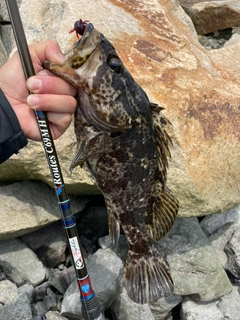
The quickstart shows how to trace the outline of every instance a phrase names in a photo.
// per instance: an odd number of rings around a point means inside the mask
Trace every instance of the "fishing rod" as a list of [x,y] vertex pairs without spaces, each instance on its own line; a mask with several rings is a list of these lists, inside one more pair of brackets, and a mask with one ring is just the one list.
[[[100,305],[95,295],[86,266],[84,258],[81,252],[81,247],[75,219],[71,211],[70,203],[65,188],[60,166],[51,133],[48,120],[45,112],[35,111],[36,117],[38,124],[45,153],[51,174],[59,206],[63,228],[65,230],[74,264],[80,294],[80,298],[82,306],[82,315],[85,320],[105,320],[105,318],[101,311]],[[26,79],[35,75],[35,73],[31,59],[21,19],[16,0],[5,0],[13,30],[15,39],[22,64],[23,69]]]

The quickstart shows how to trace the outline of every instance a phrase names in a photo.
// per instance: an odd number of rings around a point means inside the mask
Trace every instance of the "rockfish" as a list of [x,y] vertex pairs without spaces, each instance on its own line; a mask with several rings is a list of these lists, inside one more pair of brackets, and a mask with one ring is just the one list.
[[161,115],[162,108],[155,104],[150,102],[145,92],[134,80],[123,64],[111,43],[87,21],[78,20],[81,29],[74,29],[83,36],[67,54],[67,60],[61,64],[53,64],[45,61],[45,66],[55,74],[65,79],[78,88],[78,104],[75,114],[75,131],[77,142],[77,151],[70,168],[71,170],[78,165],[86,163],[98,187],[104,195],[109,217],[109,232],[113,243],[117,246],[121,226],[128,240],[129,248],[125,266],[125,287],[130,298],[137,303],[144,303],[157,301],[161,297],[167,297],[173,293],[173,284],[168,267],[158,251],[155,242],[164,237],[171,227],[178,212],[178,202],[166,185],[166,177],[171,140],[165,128],[169,121]]

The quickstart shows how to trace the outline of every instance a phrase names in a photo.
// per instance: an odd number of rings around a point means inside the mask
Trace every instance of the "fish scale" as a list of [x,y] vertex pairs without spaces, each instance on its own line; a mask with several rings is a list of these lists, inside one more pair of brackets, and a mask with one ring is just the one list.
[[168,161],[170,155],[169,146],[173,145],[165,127],[170,123],[161,114],[162,108],[155,104],[150,102],[146,94],[133,78],[123,64],[111,43],[89,23],[79,20],[79,26],[82,37],[68,53],[67,60],[61,64],[45,63],[45,67],[74,85],[78,90],[78,103],[75,115],[75,132],[77,140],[77,151],[70,168],[71,170],[86,163],[98,187],[104,196],[109,216],[109,232],[113,243],[117,246],[121,226],[128,240],[129,248],[125,266],[125,287],[130,298],[135,302],[140,304],[157,301],[160,297],[166,297],[172,294],[174,286],[167,264],[156,247],[156,242],[165,236],[173,224],[178,211],[178,202],[170,190],[166,185]]

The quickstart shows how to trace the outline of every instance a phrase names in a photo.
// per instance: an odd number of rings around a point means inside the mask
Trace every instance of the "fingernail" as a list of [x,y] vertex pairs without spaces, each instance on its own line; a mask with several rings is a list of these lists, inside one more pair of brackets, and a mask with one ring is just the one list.
[[39,98],[37,96],[33,95],[29,95],[27,98],[27,102],[30,107],[34,109],[36,109],[37,105],[38,107],[39,102]]
[[36,91],[41,89],[42,85],[42,80],[36,77],[30,77],[27,81],[27,86],[28,88],[31,92]]
[[45,76],[49,76],[49,71],[45,69],[40,71],[37,73],[37,76],[42,76],[40,77]]

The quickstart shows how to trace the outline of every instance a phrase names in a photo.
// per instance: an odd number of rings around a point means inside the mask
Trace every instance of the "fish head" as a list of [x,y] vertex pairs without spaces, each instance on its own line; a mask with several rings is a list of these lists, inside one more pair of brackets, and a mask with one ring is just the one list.
[[88,23],[81,38],[67,54],[67,59],[63,64],[59,65],[51,64],[47,66],[50,70],[64,78],[78,88],[79,98],[79,103],[76,113],[76,119],[84,117],[84,121],[90,124],[97,130],[114,132],[127,130],[136,124],[139,124],[142,110],[149,109],[149,103],[146,94],[134,80],[120,59],[113,45],[90,23]]

